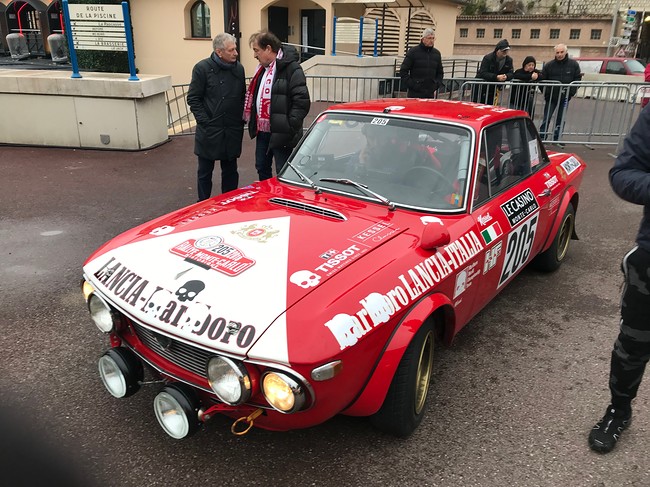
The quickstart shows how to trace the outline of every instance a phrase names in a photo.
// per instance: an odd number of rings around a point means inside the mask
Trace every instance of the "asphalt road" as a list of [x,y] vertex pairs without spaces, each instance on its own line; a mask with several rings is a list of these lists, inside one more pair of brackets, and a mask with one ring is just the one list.
[[[312,429],[277,434],[256,429],[241,439],[230,434],[230,420],[216,418],[194,437],[179,442],[166,436],[157,424],[151,403],[158,387],[150,385],[128,400],[115,400],[105,391],[98,376],[96,360],[108,346],[107,339],[91,324],[79,288],[82,262],[92,250],[125,229],[195,201],[193,139],[186,136],[146,152],[113,152],[0,146],[0,401],[18,411],[21,431],[35,430],[40,438],[25,455],[30,471],[0,458],[0,468],[8,478],[42,471],[42,457],[37,449],[47,444],[85,479],[82,485],[147,486],[215,485],[224,486],[639,486],[650,486],[650,383],[643,384],[635,405],[634,423],[609,456],[590,452],[586,436],[608,402],[607,379],[611,347],[617,332],[621,258],[632,245],[642,209],[618,200],[609,187],[606,174],[613,161],[607,149],[574,148],[589,164],[583,183],[577,217],[578,242],[574,241],[562,269],[548,276],[526,269],[462,331],[450,348],[437,350],[437,365],[426,419],[407,441],[378,434],[363,418],[339,417]],[[255,179],[250,143],[241,161],[241,185]],[[0,446],[10,441],[0,432]]]

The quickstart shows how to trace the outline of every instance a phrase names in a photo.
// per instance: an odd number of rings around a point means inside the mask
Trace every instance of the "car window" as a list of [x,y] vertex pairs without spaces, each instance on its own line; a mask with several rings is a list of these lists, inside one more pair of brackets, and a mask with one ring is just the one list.
[[602,65],[602,61],[594,60],[578,60],[579,65],[582,73],[600,73]]
[[[312,126],[290,160],[295,168],[321,188],[358,197],[373,198],[366,189],[376,193],[396,204],[415,208],[456,211],[465,207],[467,188],[467,177],[472,144],[472,133],[467,127],[418,120],[334,112],[322,115]],[[281,179],[301,184],[305,183],[288,164],[280,174]],[[340,182],[343,178],[360,184],[366,188]]]
[[644,73],[645,67],[646,66],[636,59],[628,59],[624,61],[628,69],[631,74],[640,74]]
[[625,66],[624,66],[623,62],[619,61],[608,61],[606,67],[605,73],[608,74],[626,74]]
[[482,131],[479,161],[476,173],[474,199],[474,205],[478,206],[516,184],[525,178],[540,166],[542,158],[541,146],[535,132],[531,134],[527,127],[528,119],[520,118],[493,125]]

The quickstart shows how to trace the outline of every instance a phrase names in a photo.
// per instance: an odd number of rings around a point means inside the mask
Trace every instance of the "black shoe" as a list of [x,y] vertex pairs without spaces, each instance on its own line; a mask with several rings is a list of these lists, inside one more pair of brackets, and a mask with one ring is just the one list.
[[607,410],[604,416],[592,429],[589,436],[589,445],[591,449],[600,453],[608,453],[614,448],[621,434],[631,423],[632,415],[631,411],[625,411],[617,409],[610,405]]

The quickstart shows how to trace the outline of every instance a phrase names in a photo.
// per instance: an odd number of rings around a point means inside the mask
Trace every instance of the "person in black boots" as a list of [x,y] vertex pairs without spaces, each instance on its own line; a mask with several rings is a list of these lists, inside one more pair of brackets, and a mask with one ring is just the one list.
[[[484,56],[482,60],[477,73],[477,77],[487,82],[501,82],[510,81],[513,77],[513,60],[508,54],[510,47],[509,42],[505,39],[498,41],[493,52]],[[503,85],[487,84],[481,84],[473,87],[472,101],[485,104],[494,105],[499,105],[498,97]]]
[[597,452],[606,453],[614,448],[622,432],[631,424],[632,414],[631,404],[636,395],[650,356],[650,266],[650,142],[648,138],[650,131],[650,108],[645,107],[642,111],[624,142],[624,146],[609,173],[610,183],[615,193],[626,201],[644,206],[644,212],[636,239],[636,246],[623,257],[622,265],[625,281],[621,303],[621,313],[620,332],[612,350],[609,382],[611,401],[603,418],[594,426],[589,435],[589,447]]
[[213,40],[213,52],[210,57],[199,62],[194,66],[187,97],[187,102],[197,122],[194,153],[198,156],[198,165],[197,180],[198,202],[211,197],[212,187],[212,177],[215,160],[220,160],[221,168],[221,189],[222,193],[237,189],[239,182],[237,159],[241,154],[244,128],[243,116],[244,100],[246,89],[244,68],[237,59],[236,39],[230,33],[220,33]]
[[400,68],[401,87],[407,89],[407,97],[412,98],[434,98],[437,90],[442,84],[444,73],[440,52],[434,47],[435,33],[432,28],[425,28],[422,34],[421,42],[408,50]]

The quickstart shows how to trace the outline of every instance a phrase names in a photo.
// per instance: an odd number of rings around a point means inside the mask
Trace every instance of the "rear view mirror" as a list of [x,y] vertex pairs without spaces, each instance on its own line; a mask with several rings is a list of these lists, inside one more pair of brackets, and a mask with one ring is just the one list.
[[425,250],[435,250],[440,247],[447,245],[450,241],[450,236],[449,232],[442,222],[431,222],[424,226],[420,243],[421,248]]

